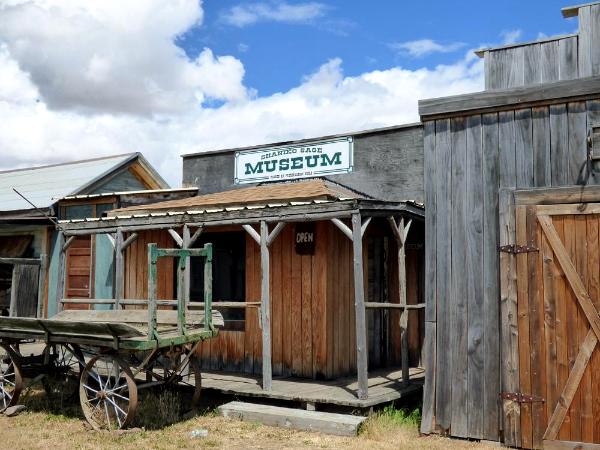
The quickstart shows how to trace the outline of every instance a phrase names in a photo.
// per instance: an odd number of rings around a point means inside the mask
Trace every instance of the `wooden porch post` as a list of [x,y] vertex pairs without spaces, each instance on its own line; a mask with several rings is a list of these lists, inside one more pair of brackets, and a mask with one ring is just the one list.
[[123,233],[121,229],[117,229],[115,240],[115,304],[114,306],[115,310],[120,309],[120,302],[123,298],[124,292],[124,270],[123,247]]
[[362,229],[361,215],[358,212],[352,215],[353,256],[355,303],[357,363],[358,383],[358,399],[366,399],[368,396],[368,377],[367,346],[366,317],[364,299],[364,285],[363,274]]
[[263,390],[272,391],[272,367],[271,346],[270,323],[270,267],[268,242],[269,234],[267,223],[261,220],[260,227],[261,270],[261,310],[262,332],[262,366]]
[[47,259],[47,254],[40,254],[40,263],[38,277],[38,285],[37,314],[37,318],[42,318],[44,311],[44,305],[45,289],[46,281]]
[[398,225],[393,217],[389,217],[388,220],[394,232],[398,248],[398,253],[397,257],[398,261],[399,291],[399,304],[404,307],[400,312],[401,349],[401,355],[402,377],[404,385],[409,383],[409,372],[408,323],[407,294],[406,269],[406,262],[405,243],[412,221],[409,221],[405,227],[404,222],[404,217],[400,218],[400,222]]

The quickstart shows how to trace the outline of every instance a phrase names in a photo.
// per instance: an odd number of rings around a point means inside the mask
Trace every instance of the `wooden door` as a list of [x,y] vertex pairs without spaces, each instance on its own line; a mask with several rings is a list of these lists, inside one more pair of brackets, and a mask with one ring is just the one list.
[[599,239],[600,227],[600,204],[518,206],[516,210],[516,237],[519,250],[516,255],[519,363],[519,391],[516,403],[520,409],[521,444],[526,448],[580,448],[581,443],[600,443],[600,351],[597,346],[600,333],[600,251]]
[[[65,298],[78,298],[87,299],[92,297],[93,286],[92,265],[92,236],[82,236],[76,238],[67,250],[66,261],[66,283]],[[89,305],[66,304],[64,309],[89,309]]]

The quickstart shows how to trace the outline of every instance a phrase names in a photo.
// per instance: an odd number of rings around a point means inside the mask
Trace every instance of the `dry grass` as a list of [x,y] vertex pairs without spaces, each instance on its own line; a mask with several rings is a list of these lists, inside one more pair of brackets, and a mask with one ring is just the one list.
[[[43,392],[27,396],[28,412],[14,418],[0,417],[0,440],[4,448],[19,449],[130,449],[134,448],[173,449],[221,448],[234,449],[290,449],[313,448],[336,449],[340,448],[357,449],[448,449],[486,449],[485,445],[473,442],[451,440],[437,436],[420,437],[418,433],[418,413],[394,410],[389,408],[371,417],[364,425],[359,436],[355,438],[347,438],[276,428],[219,417],[212,410],[187,420],[182,420],[175,395],[168,391],[153,398],[146,397],[138,410],[140,417],[136,424],[145,426],[147,430],[121,433],[87,431],[74,404],[62,410],[64,415],[53,409],[43,409],[49,405],[43,399]],[[208,429],[208,438],[191,438],[191,432],[196,429]]]

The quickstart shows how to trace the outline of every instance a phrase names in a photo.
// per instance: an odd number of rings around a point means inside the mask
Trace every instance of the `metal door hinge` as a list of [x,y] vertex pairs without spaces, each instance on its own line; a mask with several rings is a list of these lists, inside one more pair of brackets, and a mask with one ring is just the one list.
[[528,246],[523,246],[514,244],[510,244],[508,245],[500,246],[499,248],[500,252],[503,252],[513,254],[517,254],[533,252],[537,252],[539,251],[538,247],[526,245]]
[[504,400],[508,400],[513,401],[520,403],[524,403],[545,402],[545,399],[541,397],[528,394],[524,394],[519,392],[514,393],[512,392],[502,392],[498,395]]

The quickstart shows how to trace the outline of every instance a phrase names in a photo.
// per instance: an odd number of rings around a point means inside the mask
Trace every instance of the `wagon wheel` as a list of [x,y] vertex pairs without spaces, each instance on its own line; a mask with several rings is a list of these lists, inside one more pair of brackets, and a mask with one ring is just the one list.
[[70,347],[64,344],[48,344],[44,350],[44,358],[45,362],[48,366],[48,372],[42,380],[43,387],[48,395],[54,399],[58,399],[73,400],[78,393],[78,380],[84,368],[85,361],[82,351],[78,346],[74,345]]
[[19,355],[9,346],[5,344],[0,344],[0,411],[17,404],[23,386],[21,365]]
[[124,428],[133,419],[137,405],[137,388],[132,374],[128,366],[119,358],[109,355],[99,355],[92,358],[85,367],[81,375],[79,391],[81,406],[86,419],[95,430],[107,429],[107,430]]
[[177,364],[174,368],[166,367],[159,368],[155,367],[152,372],[152,376],[158,380],[163,382],[165,386],[180,384],[191,388],[194,390],[191,401],[191,406],[194,407],[199,401],[201,393],[201,371],[199,358],[195,355],[191,355],[186,363],[182,365]]

